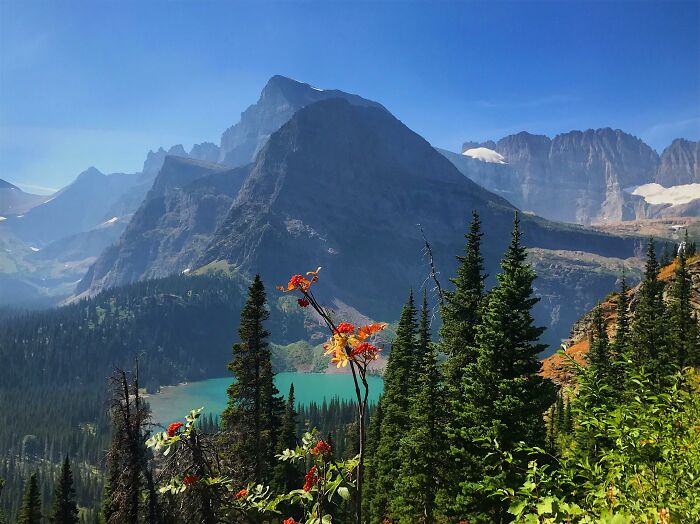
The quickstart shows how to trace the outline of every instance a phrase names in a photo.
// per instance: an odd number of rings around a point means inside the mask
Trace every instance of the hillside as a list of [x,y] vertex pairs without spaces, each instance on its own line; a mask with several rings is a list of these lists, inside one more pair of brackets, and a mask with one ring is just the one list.
[[[565,353],[584,364],[589,345],[588,337],[592,320],[593,311],[589,311],[573,324],[571,335],[566,344]],[[555,354],[545,359],[543,363],[543,374],[559,383],[564,384],[571,382],[571,376],[566,364],[566,358],[559,354]],[[700,255],[696,255],[687,261],[687,266],[692,280],[691,303],[694,310],[700,313]],[[616,307],[617,293],[612,292],[600,303],[601,311],[609,334],[613,334],[616,317]],[[665,296],[673,279],[677,261],[674,261],[661,269],[659,277],[666,285]],[[636,297],[640,288],[639,284],[631,288],[628,294],[630,302],[630,310],[633,317],[636,303]]]

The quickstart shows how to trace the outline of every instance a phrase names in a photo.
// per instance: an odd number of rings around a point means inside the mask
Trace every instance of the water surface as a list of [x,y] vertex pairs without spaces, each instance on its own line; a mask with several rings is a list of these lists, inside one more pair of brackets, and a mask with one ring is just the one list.
[[[150,395],[147,399],[151,406],[154,422],[165,424],[178,420],[183,420],[185,415],[192,409],[204,408],[204,413],[221,414],[227,403],[226,389],[233,381],[229,378],[216,378],[163,388],[158,394]],[[275,378],[275,383],[280,392],[286,398],[290,384],[294,383],[296,402],[306,405],[312,402],[321,403],[334,397],[349,400],[355,400],[355,392],[352,377],[349,371],[347,373],[331,374],[288,372],[278,373]],[[383,389],[383,381],[380,377],[372,376],[368,378],[370,390],[369,401],[376,402]]]

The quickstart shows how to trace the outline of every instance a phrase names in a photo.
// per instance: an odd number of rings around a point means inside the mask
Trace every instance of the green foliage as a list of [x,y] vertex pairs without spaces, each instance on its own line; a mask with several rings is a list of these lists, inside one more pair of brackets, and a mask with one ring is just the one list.
[[[542,417],[554,400],[554,387],[539,375],[540,363],[537,356],[545,347],[537,341],[544,329],[534,326],[531,310],[538,299],[534,297],[532,284],[536,276],[526,261],[526,252],[521,243],[519,219],[516,214],[511,242],[502,262],[502,271],[497,277],[498,284],[489,294],[476,335],[477,359],[466,368],[463,384],[465,402],[455,424],[467,446],[450,450],[454,460],[465,465],[455,509],[459,516],[472,515],[479,521],[501,520],[505,511],[504,505],[481,497],[479,484],[487,474],[483,449],[473,443],[485,438],[496,438],[507,451],[521,440],[537,446],[545,446],[545,428]],[[507,474],[504,482],[517,482],[517,475]]]
[[409,423],[409,409],[411,396],[415,386],[415,359],[418,352],[416,311],[412,291],[404,307],[398,324],[396,337],[392,344],[384,379],[384,392],[381,398],[382,408],[382,418],[378,444],[372,460],[372,487],[370,493],[370,520],[380,522],[388,514],[390,501],[396,483],[396,473],[402,465],[397,452],[399,443]]
[[670,340],[675,353],[673,356],[681,368],[687,365],[700,365],[700,349],[698,343],[698,326],[697,321],[694,317],[690,299],[692,286],[690,275],[687,268],[685,250],[681,249],[678,254],[674,277],[669,293],[669,302],[668,306],[670,330]]
[[427,300],[424,293],[420,322],[417,366],[418,370],[416,389],[410,400],[408,431],[399,442],[398,455],[401,466],[396,476],[395,493],[390,502],[390,513],[393,521],[403,523],[435,523],[435,501],[441,469],[438,465],[444,462],[444,445],[439,424],[442,419],[443,401],[441,389],[441,377],[437,361],[437,353],[431,342],[430,337]]
[[[607,523],[660,522],[696,523],[700,518],[700,405],[697,375],[689,372],[671,377],[669,386],[659,390],[655,378],[634,374],[631,380],[635,387],[634,397],[612,409],[588,410],[586,405],[576,408],[577,425],[589,428],[591,433],[606,437],[594,451],[573,445],[563,448],[561,455],[548,463],[542,460],[543,450],[524,445],[516,449],[516,453],[526,453],[531,459],[527,467],[525,481],[515,489],[499,486],[485,486],[484,493],[491,497],[501,497],[510,504],[509,511],[517,522]],[[513,454],[496,451],[494,463],[507,463],[513,460]],[[605,388],[599,385],[597,395],[605,395]]]
[[[295,406],[294,385],[291,384],[286,403],[284,412],[279,430],[276,453],[280,454],[286,449],[294,449],[297,445],[296,431],[297,421],[297,414]],[[272,486],[277,492],[286,492],[291,490],[295,486],[299,485],[301,481],[301,469],[295,464],[288,461],[280,461],[275,465],[273,473]]]
[[281,402],[273,382],[274,375],[271,362],[271,353],[266,340],[269,335],[263,324],[270,317],[266,305],[266,294],[261,278],[257,274],[249,289],[246,303],[242,310],[238,333],[240,342],[233,345],[233,358],[227,367],[236,380],[228,388],[228,404],[221,416],[222,434],[220,438],[224,468],[233,473],[244,483],[269,480],[272,473]]
[[663,292],[664,284],[658,279],[659,269],[655,254],[653,238],[648,243],[645,273],[638,296],[638,300],[632,330],[628,358],[634,362],[637,371],[648,370],[659,380],[672,373],[675,360],[671,354],[666,309],[663,299]]
[[18,524],[40,524],[42,517],[40,494],[39,487],[36,474],[32,474],[25,486],[25,492],[22,500],[22,504],[18,520]]
[[60,478],[55,489],[52,510],[52,521],[56,524],[76,524],[78,521],[78,511],[73,483],[73,475],[71,470],[69,458],[66,456],[62,466]]

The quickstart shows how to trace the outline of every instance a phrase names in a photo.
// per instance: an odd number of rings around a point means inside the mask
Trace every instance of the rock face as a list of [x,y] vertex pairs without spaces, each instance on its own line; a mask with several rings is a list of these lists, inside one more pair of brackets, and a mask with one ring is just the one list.
[[240,122],[226,130],[222,135],[219,156],[219,162],[232,166],[244,165],[252,162],[256,154],[270,136],[289,120],[296,111],[312,103],[332,98],[344,98],[354,105],[383,107],[378,103],[367,100],[359,96],[350,94],[337,90],[322,90],[300,82],[278,75],[271,78],[263,90],[257,103],[252,105],[241,114]]
[[[443,276],[455,271],[455,256],[463,250],[463,236],[474,208],[480,212],[486,237],[483,248],[490,275],[496,274],[500,257],[508,242],[514,209],[509,203],[468,180],[426,142],[383,109],[354,106],[339,98],[316,103],[301,110],[267,141],[215,238],[195,264],[199,266],[228,267],[231,271],[249,276],[259,272],[267,283],[285,283],[289,275],[323,265],[324,297],[350,305],[372,318],[395,318],[409,288],[420,286],[429,271],[421,255],[423,241],[417,223],[422,225]],[[525,215],[523,225],[527,245],[546,248],[587,249],[598,253],[631,256],[634,250],[633,241],[593,234],[579,228],[565,228]],[[543,303],[536,314],[542,323],[550,325],[552,303]],[[559,340],[565,333],[551,331],[552,340]]]
[[695,183],[700,183],[700,141],[690,141],[680,138],[673,141],[671,145],[664,150],[660,158],[660,163],[655,181],[660,184],[666,187]]
[[678,209],[650,204],[642,198],[631,194],[627,189],[657,181],[667,187],[694,182],[700,179],[698,164],[698,143],[680,139],[667,148],[661,157],[641,140],[620,130],[605,129],[574,131],[558,135],[554,138],[523,132],[505,137],[497,142],[476,143],[468,142],[464,144],[464,153],[481,148],[493,149],[493,153],[501,155],[506,164],[498,167],[465,162],[453,154],[448,156],[462,173],[493,191],[497,191],[522,209],[550,219],[582,224],[603,223],[688,213],[695,209],[693,205]]
[[105,288],[145,279],[161,277],[186,270],[210,242],[214,233],[227,213],[248,172],[247,168],[228,168],[224,166],[178,157],[167,156],[151,190],[131,220],[118,242],[105,250],[78,285],[76,294],[90,290],[93,294]]

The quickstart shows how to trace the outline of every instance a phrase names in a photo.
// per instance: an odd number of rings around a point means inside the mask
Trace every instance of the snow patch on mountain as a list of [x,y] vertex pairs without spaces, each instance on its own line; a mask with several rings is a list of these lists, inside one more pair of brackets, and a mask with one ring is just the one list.
[[653,205],[660,204],[669,204],[674,206],[688,203],[696,199],[700,199],[700,183],[689,184],[672,186],[667,188],[657,183],[651,183],[627,189],[631,194],[643,197],[646,202]]
[[461,154],[484,162],[502,164],[506,164],[504,157],[497,152],[491,149],[484,147],[479,147],[466,150]]

